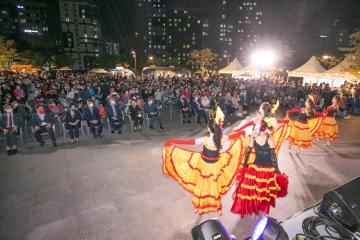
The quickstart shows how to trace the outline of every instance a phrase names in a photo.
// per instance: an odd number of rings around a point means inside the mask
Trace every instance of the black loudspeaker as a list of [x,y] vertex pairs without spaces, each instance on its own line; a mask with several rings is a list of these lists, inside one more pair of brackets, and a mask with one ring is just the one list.
[[325,194],[322,201],[320,209],[320,213],[326,215],[342,224],[344,227],[353,232],[360,232],[360,177],[358,177],[348,183],[337,188]]
[[212,219],[206,221],[195,227],[191,230],[193,240],[231,240],[235,239],[234,237],[233,239],[220,221],[216,219]]

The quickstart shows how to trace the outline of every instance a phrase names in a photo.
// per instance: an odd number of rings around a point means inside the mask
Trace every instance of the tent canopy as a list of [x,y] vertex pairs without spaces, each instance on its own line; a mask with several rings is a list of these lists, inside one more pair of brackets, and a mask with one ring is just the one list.
[[306,63],[299,67],[289,72],[289,76],[292,77],[296,77],[313,76],[317,76],[322,73],[326,71],[326,70],[320,63],[315,56],[312,56]]
[[89,71],[92,73],[103,74],[107,74],[108,73],[105,69],[99,68],[95,68]]
[[235,58],[229,65],[219,71],[220,74],[236,74],[243,70],[244,68],[241,64],[237,58]]
[[63,67],[59,69],[57,70],[59,71],[72,71],[72,69],[68,67]]
[[353,75],[346,71],[346,69],[354,65],[355,64],[353,60],[354,56],[350,55],[347,55],[344,60],[340,63],[334,67],[326,71],[322,74],[324,77],[335,78],[342,78],[350,80],[360,80]]

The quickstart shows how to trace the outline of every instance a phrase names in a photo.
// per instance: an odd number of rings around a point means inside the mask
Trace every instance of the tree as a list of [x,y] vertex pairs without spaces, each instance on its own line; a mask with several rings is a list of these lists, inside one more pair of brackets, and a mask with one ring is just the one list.
[[355,32],[349,36],[349,47],[345,48],[339,48],[339,50],[343,52],[347,55],[349,55],[353,56],[353,59],[352,60],[354,64],[348,68],[346,70],[353,75],[360,79],[360,32]]
[[211,49],[207,48],[200,50],[193,50],[189,53],[188,57],[190,62],[198,67],[201,71],[203,73],[208,69],[212,67],[215,63],[217,56],[217,55],[212,52]]
[[74,63],[74,59],[68,54],[66,53],[59,53],[54,56],[54,61],[55,65],[59,68],[69,66],[73,64]]
[[341,62],[341,58],[337,58],[336,56],[325,56],[321,57],[317,57],[317,58],[322,65],[327,69],[329,69],[335,66],[339,63]]
[[17,50],[15,46],[15,42],[12,40],[6,40],[2,37],[0,37],[0,65],[3,66],[7,67],[18,58],[18,54]]
[[129,66],[131,61],[130,62],[129,56],[128,56],[124,54],[114,55],[105,54],[101,54],[100,56],[96,58],[95,63],[96,66],[106,69],[114,68],[116,64],[121,64],[124,66]]

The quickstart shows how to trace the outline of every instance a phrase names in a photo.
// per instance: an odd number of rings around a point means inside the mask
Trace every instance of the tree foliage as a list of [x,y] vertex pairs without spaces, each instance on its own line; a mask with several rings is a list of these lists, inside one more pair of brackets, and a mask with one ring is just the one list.
[[352,60],[354,64],[347,69],[346,70],[353,75],[360,79],[360,32],[355,32],[349,36],[349,47],[345,48],[340,48],[339,50],[343,52],[347,55],[351,55],[353,57]]
[[15,43],[13,40],[6,40],[2,37],[0,37],[0,65],[3,66],[7,67],[19,57],[18,54],[18,52],[16,48]]
[[329,69],[335,66],[341,62],[343,60],[340,58],[335,57],[337,56],[328,56],[324,57],[317,57],[317,58],[322,65],[327,69]]
[[122,64],[125,68],[125,66],[129,66],[131,62],[129,56],[128,56],[124,54],[117,55],[101,54],[100,56],[96,58],[95,65],[102,68],[106,69],[110,69],[115,67],[116,64]]
[[200,50],[193,50],[189,53],[188,57],[190,62],[195,65],[203,72],[212,67],[215,63],[217,56],[217,55],[212,52],[211,49],[207,48]]

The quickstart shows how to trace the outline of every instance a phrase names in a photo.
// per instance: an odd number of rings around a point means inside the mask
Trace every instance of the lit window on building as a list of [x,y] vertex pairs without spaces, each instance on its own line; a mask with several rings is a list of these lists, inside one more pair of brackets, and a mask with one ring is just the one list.
[[26,23],[26,19],[20,19],[20,23]]
[[65,18],[65,22],[70,22],[70,19],[69,18]]
[[224,13],[222,16],[222,19],[225,19],[226,17],[226,15]]
[[0,11],[3,13],[1,14],[7,14],[7,11],[5,10]]

